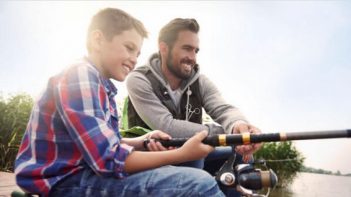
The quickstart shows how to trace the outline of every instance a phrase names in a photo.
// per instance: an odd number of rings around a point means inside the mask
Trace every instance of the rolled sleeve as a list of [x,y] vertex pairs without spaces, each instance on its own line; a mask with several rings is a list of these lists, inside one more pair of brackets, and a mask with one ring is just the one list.
[[115,167],[114,171],[115,173],[115,177],[122,178],[128,176],[128,174],[125,170],[125,161],[129,154],[133,152],[135,148],[126,144],[118,144],[115,153],[115,161],[114,159]]

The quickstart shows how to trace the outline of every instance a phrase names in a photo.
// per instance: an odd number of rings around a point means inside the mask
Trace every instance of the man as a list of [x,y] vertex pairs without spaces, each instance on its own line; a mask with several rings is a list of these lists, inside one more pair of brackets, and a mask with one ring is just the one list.
[[[199,52],[199,25],[195,19],[184,19],[178,18],[171,21],[160,30],[158,42],[159,53],[153,54],[146,65],[138,68],[130,74],[127,80],[127,86],[130,100],[128,108],[128,117],[129,127],[138,126],[165,131],[173,137],[189,137],[202,130],[208,130],[210,135],[228,133],[242,133],[246,132],[255,133],[261,133],[258,129],[251,125],[237,108],[225,102],[221,95],[213,83],[203,75],[199,73],[200,68],[196,60],[197,53]],[[243,160],[247,162],[252,158],[252,154],[260,147],[260,144],[236,146],[236,151],[243,156]],[[202,108],[211,116],[213,120],[221,125],[221,127],[214,125],[202,125]]]

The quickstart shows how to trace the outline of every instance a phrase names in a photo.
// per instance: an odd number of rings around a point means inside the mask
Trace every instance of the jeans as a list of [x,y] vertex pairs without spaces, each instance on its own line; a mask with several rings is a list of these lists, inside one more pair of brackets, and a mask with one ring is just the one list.
[[[183,166],[192,167],[196,168],[203,169],[206,167],[205,164],[211,164],[218,163],[213,171],[217,171],[221,165],[223,164],[225,160],[229,158],[229,156],[233,154],[232,152],[232,148],[229,146],[225,146],[227,147],[216,147],[214,151],[209,154],[205,159],[198,160],[182,163],[176,166]],[[214,175],[213,173],[210,174]],[[212,164],[211,167],[212,169]],[[217,168],[218,165],[218,169]]]
[[[224,146],[226,147],[216,147],[214,151],[212,152],[204,159],[194,161],[186,162],[178,165],[182,166],[186,166],[196,168],[203,169],[209,173],[213,176],[215,176],[215,174],[222,166],[227,159],[233,154],[232,147],[228,146]],[[235,197],[239,197],[242,195],[238,192],[237,192],[235,188],[229,188],[219,183],[220,187],[220,188],[226,196]],[[242,157],[240,154],[236,154],[236,159],[234,165],[235,166],[238,164],[243,164]]]
[[134,197],[138,196],[142,197],[149,196],[165,196],[169,197],[176,196],[196,196],[194,197],[209,196],[220,197],[224,196],[213,177],[203,170],[186,167],[165,166],[162,167],[137,173],[131,175],[123,179],[117,179],[113,177],[103,177],[96,175],[89,167],[77,174],[71,176],[61,181],[53,187],[50,192],[50,196],[64,197],[73,196],[95,197],[104,196],[129,196]]

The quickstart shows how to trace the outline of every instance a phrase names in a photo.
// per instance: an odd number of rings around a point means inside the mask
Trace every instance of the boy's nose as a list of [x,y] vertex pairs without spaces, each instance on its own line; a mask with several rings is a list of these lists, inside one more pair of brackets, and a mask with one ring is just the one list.
[[135,56],[130,56],[130,59],[129,57],[131,64],[132,62],[133,67],[134,69],[134,67],[137,63],[137,57]]

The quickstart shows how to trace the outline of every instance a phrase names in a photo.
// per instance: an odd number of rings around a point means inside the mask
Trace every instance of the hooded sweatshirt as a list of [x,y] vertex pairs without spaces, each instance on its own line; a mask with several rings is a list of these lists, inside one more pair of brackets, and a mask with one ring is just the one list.
[[[159,55],[153,54],[146,65],[137,68],[132,72],[129,75],[126,82],[130,100],[141,119],[153,130],[161,130],[169,134],[173,137],[190,137],[202,130],[208,130],[210,135],[227,133],[227,134],[231,133],[235,122],[239,120],[247,122],[246,118],[242,114],[237,108],[229,104],[225,101],[216,87],[208,78],[199,72],[200,68],[194,69],[191,75],[187,80],[183,80],[179,89],[175,90],[171,90],[167,80],[162,73]],[[179,99],[188,91],[188,87],[198,80],[199,85],[198,85],[201,98],[202,98],[202,107],[213,120],[220,125],[212,124],[206,125],[195,123],[180,119],[176,119],[168,109],[162,103],[155,93],[151,83],[141,70],[145,70],[145,67],[150,70],[155,77],[168,92],[174,103],[174,105],[179,106]]]

